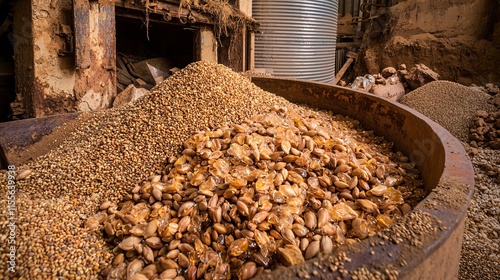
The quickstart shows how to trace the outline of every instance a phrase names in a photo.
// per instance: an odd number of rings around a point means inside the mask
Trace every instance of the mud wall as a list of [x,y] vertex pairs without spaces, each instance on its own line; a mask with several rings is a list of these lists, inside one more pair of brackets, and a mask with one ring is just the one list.
[[75,82],[74,63],[74,58],[70,55],[62,57],[58,55],[65,43],[64,38],[60,35],[63,31],[64,25],[68,26],[72,26],[72,0],[51,1],[50,4],[43,0],[32,0],[33,44],[34,68],[33,94],[34,108],[34,112],[37,117],[40,116],[74,110],[74,105],[76,101],[73,90]]
[[[73,0],[21,0],[15,2],[14,17],[16,21],[14,25],[16,68],[16,87],[18,95],[17,102],[22,103],[26,111],[26,117],[37,117],[80,110],[87,111],[109,107],[115,94],[116,80],[114,71],[115,59],[115,33],[114,6],[94,2],[90,3],[86,0],[77,0],[87,11],[86,17],[74,19]],[[82,26],[87,31],[81,39],[84,43],[78,47],[86,48],[89,64],[83,68],[75,66],[75,46],[68,39],[75,40],[75,19],[78,26]]]
[[460,82],[467,85],[471,83],[484,84],[489,82],[500,83],[500,74],[497,63],[500,52],[500,3],[495,0],[463,0],[435,1],[418,0],[414,1],[403,1],[388,9],[378,11],[382,16],[372,21],[365,34],[363,41],[361,59],[357,62],[355,71],[358,76],[367,73],[377,73],[382,69],[389,66],[396,67],[403,63],[410,67],[417,63],[423,63],[440,74],[442,79]]

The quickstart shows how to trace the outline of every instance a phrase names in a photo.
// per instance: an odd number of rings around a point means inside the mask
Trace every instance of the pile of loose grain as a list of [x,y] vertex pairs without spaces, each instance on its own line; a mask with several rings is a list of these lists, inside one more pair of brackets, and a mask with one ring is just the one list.
[[[58,148],[18,169],[32,169],[32,174],[26,180],[17,181],[17,223],[18,229],[16,239],[17,257],[14,278],[45,279],[60,277],[74,279],[79,277],[94,278],[104,268],[109,266],[112,255],[100,232],[84,229],[83,222],[94,214],[103,200],[119,201],[127,191],[144,178],[160,172],[164,168],[167,156],[178,152],[181,143],[194,131],[230,122],[240,122],[251,115],[264,112],[273,104],[292,106],[283,99],[263,91],[238,74],[223,66],[207,62],[197,62],[176,73],[153,90],[150,95],[129,106],[95,113],[86,120],[80,120],[79,128]],[[0,247],[1,263],[6,264],[10,245],[3,241]],[[1,240],[5,240],[8,232],[6,215],[0,217]],[[1,265],[0,275],[7,275],[7,265]],[[7,193],[7,184],[2,184],[1,191]],[[7,206],[5,195],[0,205]]]
[[500,191],[499,185],[500,183],[500,150],[494,150],[479,148],[471,148],[471,157],[475,170],[476,189],[468,211],[460,263],[459,279],[499,279],[500,263]]
[[473,117],[476,111],[481,110],[489,111],[495,107],[487,103],[490,98],[488,94],[482,92],[453,82],[445,81],[434,81],[423,86],[409,93],[402,98],[400,102],[418,111],[441,125],[452,133],[456,137],[460,140],[466,142],[469,138],[469,128],[472,123]]
[[[173,157],[161,175],[152,176],[135,188],[123,203],[116,204],[106,201],[100,206],[104,209],[85,223],[92,228],[102,224],[109,243],[118,244],[113,251],[116,255],[113,268],[108,269],[108,277],[125,280],[123,267],[135,267],[126,274],[146,279],[184,277],[188,279],[226,279],[230,278],[247,279],[263,271],[272,269],[279,265],[289,266],[301,263],[322,253],[331,253],[333,249],[366,238],[391,225],[412,209],[403,193],[420,193],[418,172],[406,157],[399,157],[390,151],[391,145],[364,131],[350,119],[304,109],[300,111],[288,110],[284,107],[274,107],[272,113],[257,115],[241,123],[197,133],[184,142],[184,150],[177,158]],[[421,242],[412,227],[401,232],[400,225],[394,228],[402,236],[414,234],[414,243]]]

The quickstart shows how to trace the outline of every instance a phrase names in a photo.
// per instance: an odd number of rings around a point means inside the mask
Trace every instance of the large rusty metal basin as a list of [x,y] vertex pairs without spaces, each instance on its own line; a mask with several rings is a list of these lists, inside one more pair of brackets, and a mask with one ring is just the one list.
[[[270,274],[264,274],[260,278],[287,279],[329,279],[344,278],[373,279],[378,276],[383,279],[395,278],[402,279],[457,279],[466,212],[474,190],[474,174],[472,165],[461,143],[441,126],[419,113],[405,106],[371,94],[331,85],[298,80],[255,77],[251,81],[263,89],[284,97],[290,101],[348,116],[360,121],[364,128],[384,137],[388,140],[394,142],[394,148],[403,152],[416,162],[421,173],[426,187],[431,192],[412,212],[400,221],[399,229],[412,225],[406,229],[411,231],[423,225],[418,225],[419,220],[409,220],[420,215],[432,218],[434,224],[432,234],[423,234],[417,231],[411,238],[402,238],[401,242],[393,242],[382,234],[368,238],[338,251],[337,255],[343,251],[349,261],[336,261],[327,256],[312,260],[296,267],[278,269]],[[338,264],[343,265],[343,270],[335,269]]]

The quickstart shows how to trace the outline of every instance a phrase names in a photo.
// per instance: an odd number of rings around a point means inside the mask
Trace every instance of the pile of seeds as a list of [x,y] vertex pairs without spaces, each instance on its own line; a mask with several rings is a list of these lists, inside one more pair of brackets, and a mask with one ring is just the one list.
[[[168,166],[170,157],[182,151],[182,145],[194,131],[216,131],[215,127],[224,127],[225,124],[240,123],[252,115],[268,112],[272,104],[295,110],[307,118],[313,111],[303,109],[260,89],[229,68],[208,62],[195,62],[172,76],[153,90],[152,93],[130,106],[83,115],[70,125],[78,127],[61,145],[46,155],[36,159],[25,166],[18,166],[19,180],[16,182],[17,234],[16,234],[16,274],[8,274],[5,266],[0,267],[0,275],[8,275],[15,279],[52,279],[52,278],[82,279],[82,278],[97,278],[101,272],[110,277],[111,263],[122,266],[129,260],[127,270],[138,271],[151,258],[151,251],[156,259],[161,250],[143,248],[141,258],[130,261],[139,252],[135,250],[120,256],[122,248],[113,249],[106,241],[117,243],[122,241],[125,229],[121,233],[113,228],[114,234],[108,235],[109,227],[104,220],[114,215],[111,212],[139,205],[133,191],[143,187],[142,182],[147,177],[153,186],[159,175],[161,180],[156,183],[166,184],[162,179],[176,169],[175,162]],[[418,196],[408,198],[408,204],[391,205],[380,204],[389,198],[373,195],[373,191],[384,191],[406,199],[411,185],[398,186],[405,171],[409,176],[415,176],[410,170],[414,167],[399,153],[390,153],[386,142],[381,148],[386,156],[359,158],[365,152],[349,146],[351,142],[344,143],[349,157],[337,159],[337,164],[347,163],[348,169],[345,175],[330,178],[332,186],[322,190],[330,194],[332,208],[335,197],[358,215],[352,221],[329,221],[334,226],[336,222],[347,244],[360,235],[352,235],[352,228],[365,228],[361,233],[371,234],[377,224],[377,216],[389,215],[388,224],[394,220],[392,214],[407,213]],[[374,181],[367,180],[368,187],[362,183],[363,173],[353,174],[362,159],[378,166],[375,171],[367,167]],[[170,223],[179,211],[179,196],[162,192],[162,200],[172,203]],[[148,193],[141,193],[138,201],[147,200],[147,208],[158,207],[155,195],[158,191],[151,190],[147,199]],[[7,216],[0,216],[0,240],[8,238]],[[7,263],[9,244],[2,241],[0,252],[4,263]],[[214,189],[214,196],[217,195],[217,207],[232,202]],[[388,165],[378,168],[388,157],[402,162],[399,166]],[[153,274],[153,266],[146,266],[135,278]],[[320,248],[324,248],[317,234],[307,236],[309,244],[319,240]],[[186,190],[180,200],[195,200]],[[351,180],[358,176],[358,187],[351,188]],[[316,206],[305,205],[305,207],[316,207],[326,199],[315,198]],[[186,252],[178,248],[189,259],[189,247],[181,246]],[[288,165],[279,173],[288,171],[289,174],[298,166],[290,169]],[[144,241],[146,245],[154,247],[154,240]],[[6,207],[6,197],[0,199],[0,205]],[[99,207],[107,211],[94,216]],[[353,201],[358,198],[370,200],[357,203]],[[252,260],[245,267],[253,271]],[[380,138],[373,138],[371,142],[380,144]],[[2,184],[2,191],[7,192],[7,184]],[[290,146],[291,156],[297,148]],[[371,209],[372,213],[368,213],[362,208]],[[247,243],[251,249],[256,243]],[[318,178],[318,184],[326,184]],[[378,207],[374,211],[372,202]],[[316,155],[312,150],[311,157]]]
[[336,247],[363,239],[393,224],[396,219],[412,209],[411,205],[422,199],[424,194],[418,172],[404,155],[390,153],[390,144],[357,127],[355,121],[301,108],[296,111],[274,106],[273,112],[256,116],[241,123],[198,132],[185,141],[181,156],[169,158],[169,164],[162,172],[135,186],[120,204],[105,201],[100,207],[103,211],[88,219],[87,225],[94,228],[102,226],[109,242],[115,245],[113,267],[104,271],[109,279],[156,279],[169,279],[179,276],[189,279],[248,279],[262,271],[281,265],[289,266],[301,263],[321,253],[329,253]]
[[[272,104],[292,106],[284,99],[263,91],[238,74],[224,66],[206,62],[196,62],[183,69],[152,90],[151,94],[131,105],[79,117],[72,125],[79,128],[58,148],[26,165],[17,167],[17,171],[30,168],[32,172],[29,178],[17,182],[17,224],[16,247],[17,251],[16,272],[13,277],[49,279],[59,277],[74,279],[78,277],[95,278],[101,270],[109,266],[113,256],[100,231],[83,227],[87,217],[94,216],[103,200],[120,201],[135,184],[150,176],[161,172],[165,167],[168,156],[176,154],[181,148],[183,143],[194,131],[231,122],[240,122],[251,115],[266,112]],[[3,214],[0,218],[1,235],[2,241],[8,236],[7,217]],[[6,264],[10,245],[3,241],[0,246],[1,263]],[[1,265],[0,275],[7,274],[7,265]],[[7,206],[7,196],[2,196],[0,206]],[[7,193],[7,184],[0,184],[2,193]]]
[[500,150],[493,150],[479,147],[479,148],[469,148],[476,151],[470,154],[475,170],[475,192],[468,210],[460,263],[459,279],[463,280],[472,279],[483,279],[487,280],[499,279],[500,263],[500,185]]
[[488,103],[490,96],[483,92],[449,81],[433,81],[405,95],[399,102],[414,109],[438,123],[448,130],[458,139],[464,142],[469,141],[469,128],[472,123],[474,114],[479,110],[483,110],[490,111],[494,109],[493,105]]

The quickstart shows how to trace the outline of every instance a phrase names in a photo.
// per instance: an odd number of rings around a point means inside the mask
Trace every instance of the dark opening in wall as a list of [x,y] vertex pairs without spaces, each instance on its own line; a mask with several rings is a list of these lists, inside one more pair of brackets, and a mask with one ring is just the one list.
[[149,28],[146,28],[145,20],[138,17],[116,16],[116,41],[117,63],[117,91],[118,93],[132,83],[137,86],[141,86],[137,79],[143,80],[146,84],[141,87],[149,88],[155,84],[155,80],[151,72],[151,67],[158,69],[157,73],[165,78],[171,74],[170,69],[175,67],[182,68],[190,63],[195,61],[195,40],[198,30],[193,28],[188,28],[185,26],[154,21],[149,21]]
[[0,122],[6,121],[10,119],[12,115],[10,104],[15,100],[15,85],[13,49],[12,24],[12,17],[10,16],[11,6],[12,5],[11,1],[4,0],[0,0],[0,75]]

